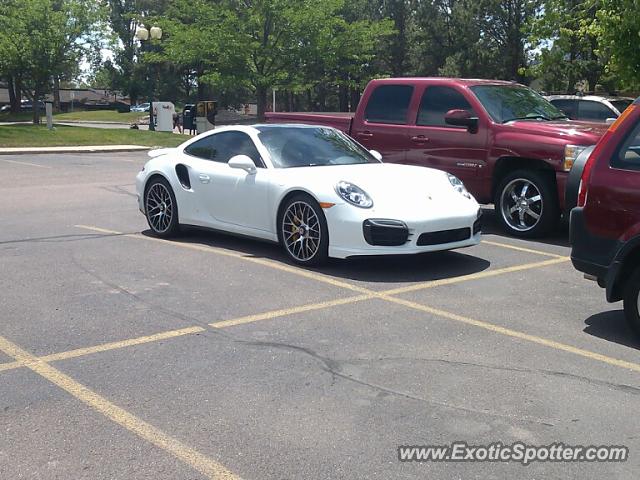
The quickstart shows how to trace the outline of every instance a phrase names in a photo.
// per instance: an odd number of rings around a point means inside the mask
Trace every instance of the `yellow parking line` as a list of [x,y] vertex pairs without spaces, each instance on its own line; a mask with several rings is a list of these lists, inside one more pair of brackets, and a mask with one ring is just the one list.
[[188,249],[198,251],[213,253],[234,258],[238,258],[249,262],[288,272],[300,276],[312,279],[334,286],[347,289],[361,293],[366,294],[371,292],[367,289],[314,272],[300,268],[291,266],[274,261],[245,255],[219,248],[205,245],[176,242],[153,237],[146,236],[141,234],[129,234],[117,231],[84,225],[75,225],[75,227],[105,233],[150,241],[167,245],[177,246]]
[[[133,346],[177,337],[187,335],[204,332],[205,328],[197,326],[162,332],[151,335],[113,342],[56,353],[38,357],[41,361],[50,362],[74,358],[101,352]],[[10,362],[8,363],[0,364],[0,372],[17,368],[24,366],[18,362]]]
[[23,365],[18,362],[14,361],[13,362],[9,362],[1,364],[0,365],[0,372],[14,369],[19,368],[21,368]]
[[458,322],[477,327],[503,335],[538,344],[558,350],[570,353],[607,364],[635,371],[640,373],[640,364],[630,362],[618,359],[594,352],[533,335],[528,334],[508,328],[456,314],[424,305],[411,301],[395,297],[386,296],[385,300],[437,316]]
[[480,272],[463,276],[430,281],[420,283],[379,292],[379,293],[389,295],[395,295],[430,288],[454,284],[469,281],[481,279],[514,272],[538,268],[561,263],[568,261],[570,257],[561,257],[554,259],[508,267]]
[[323,309],[335,306],[350,304],[377,297],[375,295],[362,295],[318,303],[310,304],[289,308],[271,311],[267,312],[238,318],[229,320],[216,322],[209,324],[212,328],[222,328],[265,320],[275,319],[275,318],[316,310]]
[[186,335],[204,332],[204,328],[197,326],[175,330],[162,332],[156,334],[120,341],[112,342],[104,344],[47,355],[39,358],[44,361],[49,362],[79,357],[95,353],[101,352],[154,342]]
[[197,471],[211,479],[232,480],[240,478],[219,463],[165,433],[159,429],[135,416],[122,408],[112,403],[92,390],[11,342],[0,335],[0,351],[13,358],[19,363],[65,391],[91,408],[143,439],[174,456]]
[[482,240],[481,243],[489,245],[518,251],[540,255],[552,257],[557,258],[566,258],[566,256],[551,253],[539,250],[531,249],[503,243],[490,241],[486,240]]
[[[611,365],[636,371],[640,371],[640,364],[629,362],[575,347],[551,340],[488,323],[430,307],[406,300],[391,296],[391,294],[405,293],[414,289],[427,288],[434,284],[429,283],[418,286],[411,286],[379,292],[349,284],[349,283],[335,280],[320,274],[283,265],[270,261],[259,259],[225,251],[217,248],[190,244],[174,243],[163,240],[136,234],[126,234],[122,236],[146,239],[193,249],[215,253],[220,253],[292,273],[351,290],[355,290],[365,295],[380,298],[384,300],[452,320],[486,329],[507,336],[524,340],[598,361]],[[488,244],[521,251],[555,257],[551,260],[502,269],[501,274],[531,268],[537,268],[567,261],[568,257],[500,243],[483,241]],[[449,284],[466,279],[482,278],[482,276],[491,276],[489,271],[443,281]],[[95,227],[80,225],[75,226],[104,233],[121,234],[121,232],[102,229]],[[249,323],[248,318],[244,317],[243,323]],[[276,318],[275,314],[270,318]]]

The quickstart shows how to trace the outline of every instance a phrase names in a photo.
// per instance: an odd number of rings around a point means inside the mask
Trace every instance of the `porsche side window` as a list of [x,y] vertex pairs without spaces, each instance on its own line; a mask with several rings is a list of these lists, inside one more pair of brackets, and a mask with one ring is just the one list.
[[370,97],[367,104],[365,112],[365,119],[369,122],[373,123],[392,124],[407,124],[407,114],[413,91],[413,86],[407,85],[383,85],[376,88]]
[[240,132],[229,132],[227,141],[231,142],[231,149],[233,152],[230,158],[236,155],[245,155],[249,157],[253,160],[257,168],[264,168],[264,164],[252,139],[247,134]]
[[212,152],[214,148],[214,136],[208,136],[191,144],[185,148],[184,152],[192,156],[208,160],[212,159]]
[[461,93],[449,87],[437,86],[431,86],[426,89],[422,97],[417,119],[416,124],[420,126],[436,126],[457,128],[446,124],[444,118],[447,112],[454,109],[459,109],[474,112],[471,106]]
[[197,141],[185,148],[185,153],[200,158],[220,163],[227,163],[232,156],[241,155],[247,155],[253,160],[257,167],[263,168],[264,165],[256,148],[253,142],[249,136],[242,132],[223,132],[214,134]]

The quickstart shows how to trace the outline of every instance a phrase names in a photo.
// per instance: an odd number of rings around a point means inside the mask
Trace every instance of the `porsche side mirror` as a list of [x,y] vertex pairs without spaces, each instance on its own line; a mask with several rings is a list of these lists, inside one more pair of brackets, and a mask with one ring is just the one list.
[[255,174],[257,170],[254,162],[251,158],[246,155],[237,155],[233,157],[228,161],[229,167],[234,168],[245,170],[249,174]]
[[381,161],[382,161],[382,154],[376,150],[369,150],[369,152],[376,160]]
[[478,117],[474,116],[470,111],[459,109],[454,109],[447,112],[444,119],[446,124],[454,126],[459,126],[466,127],[469,131],[473,133],[477,131],[478,125]]

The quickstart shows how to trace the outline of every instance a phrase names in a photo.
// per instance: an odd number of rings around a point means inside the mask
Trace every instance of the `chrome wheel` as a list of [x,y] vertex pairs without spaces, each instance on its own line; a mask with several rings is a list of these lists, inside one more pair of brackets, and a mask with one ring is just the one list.
[[317,253],[320,247],[321,241],[321,230],[319,218],[312,206],[303,201],[296,201],[290,205],[284,213],[282,224],[282,239],[286,249],[293,257],[299,261],[306,261],[313,258]]
[[168,231],[171,226],[174,212],[174,207],[171,195],[167,187],[163,184],[158,182],[151,185],[147,191],[145,206],[147,217],[150,225],[156,233],[164,233]]
[[504,220],[510,228],[520,232],[525,232],[535,228],[543,214],[543,199],[539,189],[534,183],[529,180],[522,178],[517,178],[508,183],[502,191],[500,203],[500,212]]

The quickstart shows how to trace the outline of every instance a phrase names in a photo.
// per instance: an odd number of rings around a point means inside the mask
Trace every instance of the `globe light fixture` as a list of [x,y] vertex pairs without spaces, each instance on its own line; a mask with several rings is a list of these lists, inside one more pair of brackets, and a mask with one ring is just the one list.
[[[142,43],[148,40],[160,40],[162,37],[162,30],[159,26],[154,26],[148,29],[141,23],[137,28],[135,32],[135,38]],[[149,97],[149,131],[155,131],[154,117],[153,96],[153,91],[154,87],[152,82],[151,91]]]
[[162,30],[160,27],[154,26],[149,31],[151,39],[158,40],[162,39]]
[[144,26],[143,24],[136,29],[135,36],[138,40],[143,41],[145,41],[149,39],[149,32]]

